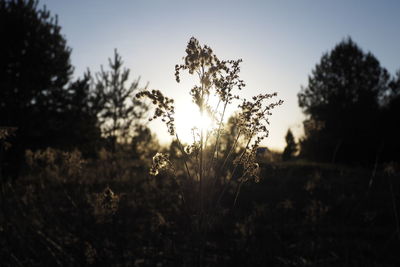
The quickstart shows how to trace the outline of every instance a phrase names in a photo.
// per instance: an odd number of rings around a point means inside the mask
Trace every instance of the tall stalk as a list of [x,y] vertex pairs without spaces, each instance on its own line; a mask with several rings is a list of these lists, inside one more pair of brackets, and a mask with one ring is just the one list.
[[[194,140],[192,146],[184,147],[176,131],[174,117],[175,110],[173,100],[163,95],[160,90],[144,91],[140,92],[137,97],[148,97],[156,107],[155,112],[152,119],[160,118],[167,124],[169,134],[176,138],[183,160],[183,166],[175,166],[172,175],[176,175],[175,170],[184,169],[187,177],[187,181],[177,181],[177,183],[189,183],[182,187],[182,194],[198,194],[184,199],[187,205],[192,205],[198,208],[194,210],[197,219],[197,230],[203,233],[208,220],[220,203],[222,197],[230,185],[239,165],[243,167],[244,172],[240,176],[234,196],[234,204],[236,203],[242,183],[251,180],[258,180],[254,154],[261,141],[268,135],[267,127],[271,109],[278,105],[282,104],[282,100],[271,104],[266,104],[267,100],[277,95],[275,94],[262,94],[255,96],[250,100],[242,99],[236,93],[244,88],[245,84],[239,77],[241,60],[220,61],[209,46],[201,46],[195,38],[191,38],[187,46],[183,64],[175,66],[175,81],[180,82],[181,72],[186,71],[192,75],[197,75],[199,83],[190,90],[192,100],[199,110],[202,119],[211,113],[211,117],[217,126],[213,129],[205,129],[203,124],[198,131],[200,139],[197,143],[195,133],[193,133]],[[224,121],[227,114],[228,106],[238,100],[241,100],[237,117],[237,134],[235,134],[233,143],[230,147],[226,146],[226,152],[223,157],[219,157]],[[161,169],[168,169],[169,162],[168,155],[161,155],[159,152],[153,160],[152,174],[157,175]],[[216,107],[210,107],[209,102],[211,97],[216,97],[218,101]],[[231,158],[239,146],[241,148],[238,160]],[[243,135],[248,138],[244,147],[240,146],[240,139]],[[232,171],[226,173],[225,169],[232,164],[235,165]],[[188,199],[193,199],[196,203],[188,203]],[[221,185],[216,182],[220,180],[224,181]],[[216,163],[222,163],[218,167]],[[231,175],[228,181],[227,175]],[[214,133],[215,139],[212,139]]]

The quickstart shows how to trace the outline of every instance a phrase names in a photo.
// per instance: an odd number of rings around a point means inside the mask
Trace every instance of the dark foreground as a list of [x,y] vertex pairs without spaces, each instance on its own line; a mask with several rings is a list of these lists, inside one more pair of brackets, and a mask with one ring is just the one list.
[[45,160],[31,166],[19,180],[2,184],[0,212],[0,266],[400,266],[400,243],[399,220],[400,175],[395,165],[383,165],[374,170],[307,163],[263,164],[261,183],[244,185],[239,196],[238,203],[233,210],[229,210],[230,200],[219,209],[218,220],[214,220],[206,232],[200,234],[190,225],[195,219],[181,209],[177,187],[165,177],[150,178],[141,164],[122,160],[111,163],[105,158],[94,162],[82,163],[79,158],[72,155],[57,161]]

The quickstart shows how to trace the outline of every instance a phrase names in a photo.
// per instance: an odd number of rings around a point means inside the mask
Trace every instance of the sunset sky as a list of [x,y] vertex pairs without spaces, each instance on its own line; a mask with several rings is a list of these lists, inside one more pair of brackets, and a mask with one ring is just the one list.
[[[74,77],[80,77],[87,67],[93,72],[99,70],[101,64],[107,65],[107,59],[113,55],[114,48],[118,49],[133,78],[140,76],[142,87],[148,82],[151,89],[159,89],[177,101],[177,114],[191,114],[187,104],[191,102],[188,94],[193,83],[184,80],[180,85],[175,82],[174,71],[175,64],[180,64],[185,53],[186,44],[193,35],[202,43],[211,46],[220,59],[243,59],[241,75],[247,85],[243,93],[248,98],[256,94],[277,91],[279,97],[286,102],[275,110],[271,119],[270,136],[264,144],[273,149],[282,150],[285,144],[284,136],[289,126],[297,137],[301,137],[303,116],[297,102],[297,95],[302,85],[307,86],[307,78],[324,53],[330,50],[345,37],[350,36],[363,50],[372,52],[389,72],[393,74],[400,69],[400,1],[340,1],[309,0],[301,1],[182,1],[167,0],[119,1],[81,1],[75,0],[67,1],[47,0],[39,2],[39,6],[45,4],[52,14],[57,14],[62,30],[72,51],[72,63],[75,67]],[[158,123],[150,125],[158,134],[161,141],[167,141],[167,129]],[[190,123],[189,116],[178,118],[178,131],[188,131],[191,127],[182,127]]]

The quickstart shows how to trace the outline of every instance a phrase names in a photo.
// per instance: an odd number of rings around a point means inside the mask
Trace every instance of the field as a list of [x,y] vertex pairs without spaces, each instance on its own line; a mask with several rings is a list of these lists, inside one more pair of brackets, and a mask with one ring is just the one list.
[[207,230],[200,231],[195,227],[197,218],[195,212],[183,209],[180,199],[179,188],[168,175],[149,176],[146,163],[133,160],[128,157],[108,158],[104,156],[92,161],[83,161],[78,153],[64,153],[48,149],[40,155],[27,155],[27,166],[22,178],[2,184],[0,220],[0,250],[1,266],[341,266],[398,266],[400,262],[397,254],[400,247],[398,212],[400,177],[394,165],[379,166],[376,170],[299,161],[261,163],[261,182],[244,184],[238,197],[236,205],[232,208],[233,193],[236,183],[232,183],[229,193],[209,217]]

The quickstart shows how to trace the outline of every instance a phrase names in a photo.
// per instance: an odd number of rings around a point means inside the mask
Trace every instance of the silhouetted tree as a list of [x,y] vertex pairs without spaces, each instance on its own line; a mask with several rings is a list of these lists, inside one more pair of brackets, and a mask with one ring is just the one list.
[[380,114],[379,125],[382,130],[380,136],[380,143],[379,152],[377,160],[381,162],[394,161],[400,161],[400,127],[399,129],[400,121],[400,69],[392,80],[390,84],[390,90],[386,96],[384,105]]
[[109,71],[105,71],[103,66],[96,76],[96,91],[100,98],[104,100],[103,107],[99,114],[99,117],[103,134],[111,141],[111,149],[115,152],[116,144],[118,140],[126,142],[132,135],[134,124],[138,122],[144,115],[147,110],[147,106],[137,100],[134,96],[139,88],[138,89],[139,79],[135,80],[129,85],[127,85],[129,78],[129,70],[123,67],[123,62],[121,57],[115,49],[113,60],[109,59]]
[[[1,55],[0,66],[0,82],[1,86],[0,97],[0,112],[1,124],[18,127],[19,131],[40,139],[43,131],[37,127],[37,120],[31,120],[40,113],[59,113],[61,102],[65,93],[64,87],[69,80],[72,70],[69,59],[71,50],[67,47],[66,42],[60,31],[60,27],[57,23],[57,18],[51,17],[47,10],[37,10],[37,1],[28,1],[17,0],[13,1],[0,1],[0,23],[2,40],[0,50]],[[45,120],[42,116],[41,120],[46,124]]]
[[72,144],[77,147],[86,155],[94,156],[101,145],[101,131],[98,118],[97,116],[104,107],[104,100],[93,90],[92,83],[92,77],[89,71],[87,71],[82,78],[80,78],[70,84],[67,89],[68,92],[66,101],[67,105],[65,107],[65,117],[63,123],[64,130],[63,131],[64,139],[69,139],[66,144]]
[[379,137],[377,123],[380,106],[382,105],[384,97],[388,90],[389,75],[385,69],[381,67],[377,59],[370,53],[365,53],[348,37],[337,45],[331,52],[324,54],[309,77],[307,87],[302,88],[298,96],[299,104],[308,118],[304,122],[305,136],[301,142],[301,155],[317,160],[328,161],[355,162],[363,163],[372,161],[378,150]]
[[294,137],[290,129],[289,128],[285,137],[286,142],[286,146],[284,150],[282,155],[282,159],[285,161],[287,161],[293,158],[295,153],[297,152],[297,145],[295,141]]
[[9,155],[10,160],[19,161],[14,157],[21,154],[25,148],[38,148],[57,143],[56,136],[60,136],[60,122],[65,104],[66,94],[65,87],[69,80],[73,70],[70,61],[71,50],[67,45],[57,21],[57,17],[53,17],[45,8],[38,9],[38,2],[31,0],[0,0],[0,35],[2,39],[0,43],[0,125],[18,128],[13,143],[13,156]]

